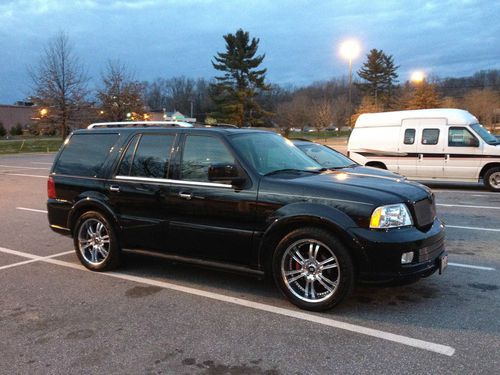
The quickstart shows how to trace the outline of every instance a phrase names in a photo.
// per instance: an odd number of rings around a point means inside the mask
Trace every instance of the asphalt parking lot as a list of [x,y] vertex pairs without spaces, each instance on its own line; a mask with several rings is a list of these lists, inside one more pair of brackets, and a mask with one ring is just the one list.
[[54,154],[32,154],[0,157],[0,322],[0,373],[39,373],[62,374],[82,373],[131,374],[373,374],[428,373],[451,374],[498,374],[500,366],[500,195],[486,191],[478,184],[434,184],[439,215],[447,224],[447,247],[450,265],[442,276],[436,274],[413,285],[396,287],[359,285],[349,300],[329,313],[312,313],[299,310],[287,302],[271,283],[250,277],[129,254],[124,268],[112,273],[93,273],[81,267],[73,251],[72,240],[53,233],[48,226],[46,216],[46,179]]

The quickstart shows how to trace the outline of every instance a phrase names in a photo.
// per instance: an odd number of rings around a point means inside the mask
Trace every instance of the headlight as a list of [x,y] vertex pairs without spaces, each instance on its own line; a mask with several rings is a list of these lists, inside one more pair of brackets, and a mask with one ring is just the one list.
[[383,206],[376,208],[371,217],[370,222],[370,228],[390,228],[408,226],[413,225],[413,221],[406,205],[401,203],[399,204]]

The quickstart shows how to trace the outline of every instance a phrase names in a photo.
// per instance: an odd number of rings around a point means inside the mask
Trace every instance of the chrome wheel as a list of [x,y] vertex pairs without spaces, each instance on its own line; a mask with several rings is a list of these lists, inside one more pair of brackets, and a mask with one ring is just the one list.
[[302,239],[291,244],[285,251],[281,261],[281,276],[285,285],[292,294],[303,301],[311,303],[318,303],[326,300],[336,293],[340,279],[340,273],[339,264],[337,258],[331,249],[323,243],[313,239]]
[[493,172],[489,177],[489,183],[492,188],[500,190],[500,172]]
[[108,231],[105,225],[97,219],[89,218],[81,224],[78,235],[78,247],[81,254],[85,261],[92,265],[99,265],[105,262],[108,257],[110,249],[110,239]]

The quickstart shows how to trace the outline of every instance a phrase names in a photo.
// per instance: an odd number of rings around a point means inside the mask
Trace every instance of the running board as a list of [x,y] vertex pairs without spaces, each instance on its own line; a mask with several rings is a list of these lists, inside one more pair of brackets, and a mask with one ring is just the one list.
[[134,249],[123,249],[124,251],[140,255],[144,255],[149,256],[160,258],[181,263],[185,263],[199,266],[218,269],[221,270],[247,274],[261,278],[265,277],[265,273],[262,271],[253,269],[248,267],[231,264],[223,262],[205,260],[196,258],[188,257],[153,251]]

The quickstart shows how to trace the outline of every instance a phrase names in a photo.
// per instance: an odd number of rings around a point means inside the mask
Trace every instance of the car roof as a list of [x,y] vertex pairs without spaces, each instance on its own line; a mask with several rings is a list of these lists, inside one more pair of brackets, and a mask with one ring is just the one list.
[[271,131],[245,128],[246,129],[238,128],[214,127],[179,127],[149,126],[145,127],[141,126],[123,127],[108,127],[105,126],[101,127],[96,127],[81,129],[74,131],[74,134],[81,134],[92,133],[96,134],[103,133],[131,133],[138,132],[145,133],[170,132],[196,132],[219,133],[229,135],[233,134],[254,133],[258,132],[263,133],[275,133]]

